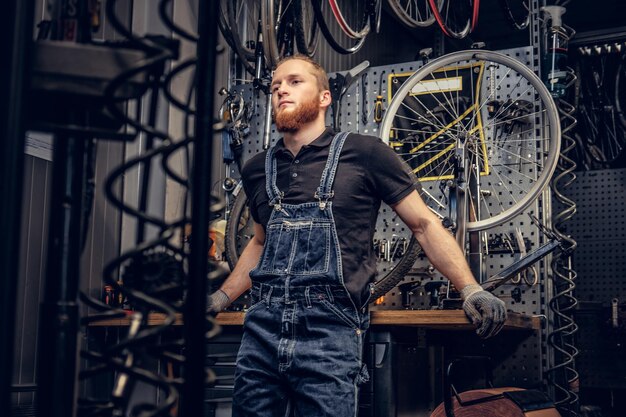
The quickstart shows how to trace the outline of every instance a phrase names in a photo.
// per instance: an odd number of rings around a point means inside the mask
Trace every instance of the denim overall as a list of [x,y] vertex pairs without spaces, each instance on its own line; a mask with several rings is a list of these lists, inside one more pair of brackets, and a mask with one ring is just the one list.
[[251,271],[252,285],[252,303],[245,316],[243,339],[237,359],[232,417],[280,417],[284,416],[307,417],[356,417],[358,385],[368,379],[367,371],[362,362],[362,349],[366,330],[370,324],[368,316],[356,307],[344,284],[340,249],[332,212],[333,184],[341,150],[347,135],[346,131],[335,136],[330,146],[329,156],[313,201],[296,205],[284,204],[280,201],[284,195],[276,186],[276,172],[275,147],[268,151],[265,165],[267,190],[270,202],[274,209],[267,225],[264,249],[257,267]]

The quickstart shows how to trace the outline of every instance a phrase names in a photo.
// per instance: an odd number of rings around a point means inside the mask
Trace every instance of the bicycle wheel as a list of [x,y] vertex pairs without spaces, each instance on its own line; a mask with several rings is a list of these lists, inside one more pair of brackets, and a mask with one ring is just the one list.
[[466,230],[477,231],[501,224],[518,214],[536,198],[548,183],[557,164],[560,145],[560,127],[557,109],[543,82],[523,63],[500,53],[476,50],[455,52],[432,61],[413,74],[399,87],[389,105],[381,125],[381,135],[413,169],[423,185],[426,203],[443,217],[451,215],[448,200],[451,182],[456,178],[454,170],[459,140],[465,141],[469,170],[468,178],[464,178],[468,207]]
[[328,0],[332,13],[342,31],[351,39],[360,39],[366,36],[370,30],[369,19],[367,5],[367,1],[341,0]]
[[530,20],[530,4],[529,0],[499,0],[500,5],[504,13],[506,18],[513,27],[518,30],[523,30],[528,27]]
[[261,27],[263,38],[263,46],[266,59],[268,66],[273,69],[282,57],[292,54],[293,50],[294,32],[294,6],[292,0],[263,0],[261,3]]
[[464,38],[475,29],[478,20],[479,0],[445,0],[439,9],[436,0],[428,0],[432,14],[445,35],[453,38],[460,39]]
[[220,0],[219,27],[226,41],[238,57],[247,72],[254,75],[255,71],[253,63],[255,59],[255,45],[258,29],[258,20],[260,9],[257,1],[253,0]]
[[[327,4],[321,0],[310,0],[315,16],[319,28],[329,45],[337,52],[343,54],[352,54],[357,52],[364,44],[366,37],[364,36],[359,39],[352,39],[345,35],[338,26],[335,19],[330,19],[326,20],[325,16],[327,16],[331,13]],[[353,13],[357,13],[359,11],[353,11]]]
[[248,206],[248,199],[240,182],[233,194],[235,198],[230,210],[225,230],[225,254],[231,270],[235,267],[241,253],[250,240],[254,235],[253,223]]
[[[373,294],[371,298],[372,301],[384,295],[401,281],[412,267],[421,251],[421,247],[413,236],[404,236],[394,233],[393,236],[379,237],[374,243],[379,255],[377,263],[378,277],[374,284]],[[225,231],[225,254],[231,270],[235,267],[241,253],[254,234],[252,222],[248,207],[248,199],[240,184],[232,195],[236,195],[230,211]],[[384,245],[385,250],[379,245]]]
[[[401,23],[410,28],[427,27],[431,25],[435,22],[435,18],[428,3],[423,0],[387,0],[389,8]],[[436,0],[438,10],[441,10],[444,0]]]
[[313,56],[316,50],[318,42],[318,35],[319,29],[310,0],[294,0],[294,6],[296,14],[295,19],[295,30],[296,44],[299,52],[309,56]]
[[614,98],[615,108],[621,125],[623,130],[626,130],[626,109],[622,103],[626,103],[626,87],[625,83],[626,73],[626,65],[623,64],[626,59],[626,53],[620,59],[616,70],[615,83],[615,94]]

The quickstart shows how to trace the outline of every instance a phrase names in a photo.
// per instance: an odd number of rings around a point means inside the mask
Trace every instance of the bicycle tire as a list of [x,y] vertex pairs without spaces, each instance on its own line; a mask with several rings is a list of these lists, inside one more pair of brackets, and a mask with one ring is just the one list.
[[322,0],[310,0],[314,11],[316,20],[320,30],[328,43],[336,52],[346,55],[349,54],[353,54],[360,50],[364,44],[366,37],[357,40],[349,46],[342,45],[335,37],[329,27],[325,19],[322,7]]
[[411,269],[419,256],[423,252],[421,247],[413,235],[411,237],[407,249],[399,260],[391,270],[380,278],[376,279],[374,283],[370,302],[373,302],[386,294],[400,283]]
[[296,15],[294,20],[295,26],[295,31],[296,45],[299,52],[309,56],[313,56],[317,48],[318,42],[319,27],[313,10],[311,5],[310,0],[294,0],[294,4]]
[[[520,7],[511,7],[511,0],[499,0],[500,5],[507,20],[514,28],[518,30],[522,30],[526,29],[529,25],[530,21],[530,5],[528,0],[515,0],[522,3]],[[520,9],[525,9],[526,11],[520,13]]]
[[270,68],[274,69],[281,58],[292,53],[293,43],[294,19],[293,15],[294,11],[294,7],[291,1],[279,0],[262,0],[261,5],[261,29],[263,37],[263,46],[267,64]]
[[[421,11],[416,1],[414,0],[388,0],[387,3],[394,16],[403,24],[407,27],[412,29],[419,28],[428,27],[435,23],[435,17],[428,3],[421,1],[425,7]],[[438,9],[440,10],[444,0],[437,0],[438,4]]]
[[[388,143],[393,129],[395,145],[410,146],[410,151],[401,155],[414,169],[425,189],[429,186],[442,188],[452,176],[450,161],[460,135],[474,140],[472,178],[465,179],[468,185],[473,180],[479,189],[468,201],[473,210],[466,231],[478,231],[504,223],[521,212],[545,189],[557,165],[560,146],[560,125],[556,106],[543,82],[526,66],[519,61],[497,52],[477,50],[469,50],[448,54],[430,62],[417,71],[402,84],[390,102],[382,122],[380,132],[382,140]],[[418,97],[419,89],[439,87],[441,80],[453,79],[462,75],[466,69],[471,89],[471,104],[466,104],[458,92],[453,96],[454,89],[434,93],[427,89]],[[507,122],[518,124],[526,121],[531,128],[517,132],[517,138],[502,137],[506,124],[503,119],[525,102],[532,103],[532,112],[510,117]],[[448,208],[443,189],[441,198],[426,191],[428,204],[445,218]],[[443,111],[424,105],[425,96],[443,107]],[[421,106],[424,117],[410,108],[410,104]],[[498,105],[497,100],[502,102],[496,112],[490,115],[492,107]],[[404,115],[405,107],[411,110],[410,117]],[[482,90],[493,91],[483,98]],[[499,68],[507,72],[498,75]],[[408,124],[411,128],[403,128],[403,123]],[[443,104],[435,94],[440,94]],[[460,112],[455,113],[455,104]],[[446,121],[450,116],[452,124]]]
[[[231,207],[225,230],[225,256],[231,270],[235,267],[241,252],[245,247],[252,236],[252,228],[250,222],[251,218],[248,209],[248,199],[240,183],[234,193],[235,198]],[[374,282],[371,300],[372,302],[376,299],[384,295],[402,281],[407,273],[411,268],[422,251],[420,245],[412,235],[406,248],[399,260],[387,269],[387,272]]]
[[[357,40],[366,37],[370,31],[368,15],[361,21],[362,27],[354,29],[346,17],[346,11],[351,12],[339,5],[338,0],[328,0],[332,13],[339,26],[346,36],[351,39],[355,39]],[[350,1],[351,6],[355,4],[354,2]]]
[[[436,21],[445,35],[452,38],[459,39],[463,39],[474,30],[478,22],[479,0],[463,0],[471,3],[471,11],[464,8],[460,8],[459,5],[452,6],[453,0],[445,0],[441,10],[437,7],[435,0],[428,0],[432,12]],[[466,11],[467,17],[462,13]],[[461,16],[456,18],[458,12]],[[465,22],[457,22],[457,19],[463,21]]]
[[218,25],[225,40],[237,56],[240,62],[246,71],[252,75],[255,75],[255,69],[252,63],[255,59],[254,51],[244,45],[239,34],[239,29],[232,30],[233,27],[238,28],[236,5],[236,0],[219,0]]
[[626,53],[621,58],[616,70],[615,83],[615,93],[614,102],[619,121],[621,125],[623,130],[626,130],[626,115],[624,112],[624,107],[622,104],[622,99],[626,94],[626,88],[624,88],[624,78],[626,70],[626,65],[623,64],[626,59]]
[[[250,218],[248,208],[248,199],[240,183],[233,194],[235,198],[231,206],[225,230],[225,255],[232,272],[239,258],[239,255],[243,250],[252,236],[250,233]],[[248,233],[241,233],[247,231]]]

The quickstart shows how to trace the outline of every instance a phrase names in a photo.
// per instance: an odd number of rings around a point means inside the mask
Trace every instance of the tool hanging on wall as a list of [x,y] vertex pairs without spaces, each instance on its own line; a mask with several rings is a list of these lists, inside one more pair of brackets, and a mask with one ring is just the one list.
[[329,84],[331,93],[332,101],[331,107],[333,116],[332,121],[334,130],[339,130],[339,111],[341,100],[348,89],[362,72],[369,67],[369,61],[364,61],[350,70],[345,75],[338,73],[329,79]]

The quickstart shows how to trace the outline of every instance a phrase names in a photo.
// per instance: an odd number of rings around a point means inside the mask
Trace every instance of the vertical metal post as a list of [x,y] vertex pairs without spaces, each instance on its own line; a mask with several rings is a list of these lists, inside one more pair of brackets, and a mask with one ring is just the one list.
[[53,159],[52,198],[50,212],[46,277],[44,299],[42,303],[39,328],[40,340],[38,359],[39,373],[38,410],[46,410],[46,415],[52,417],[71,417],[75,415],[78,326],[78,294],[80,266],[81,222],[83,199],[86,138],[59,135],[55,135]]
[[0,416],[11,416],[11,406],[10,387],[13,374],[13,353],[15,318],[15,302],[19,262],[21,214],[25,124],[24,119],[27,87],[29,83],[29,53],[31,49],[34,0],[10,0],[3,3],[3,11],[0,15],[0,54],[3,58],[3,63],[0,67],[0,135],[3,145],[0,154],[0,194],[2,198],[0,205],[0,228],[4,235],[0,249]]
[[184,367],[184,383],[180,406],[182,416],[204,416],[205,366],[205,318],[207,283],[208,254],[208,232],[211,183],[212,141],[213,135],[214,85],[217,39],[217,1],[199,1],[198,19],[197,68],[195,135],[191,184],[191,206],[193,238],[190,245],[189,278],[187,296],[184,314],[184,333],[186,349],[186,363]]

